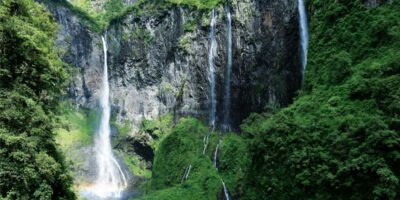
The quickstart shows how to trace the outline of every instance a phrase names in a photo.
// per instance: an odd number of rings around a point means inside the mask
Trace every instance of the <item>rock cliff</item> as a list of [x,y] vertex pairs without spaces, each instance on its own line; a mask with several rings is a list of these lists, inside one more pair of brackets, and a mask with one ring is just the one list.
[[[211,15],[209,11],[202,11],[182,6],[171,6],[167,9],[145,10],[140,14],[132,12],[112,22],[102,34],[90,30],[82,18],[61,4],[45,3],[61,27],[58,36],[58,44],[64,49],[63,56],[65,61],[77,68],[71,80],[68,90],[69,97],[79,106],[89,108],[96,108],[102,68],[102,49],[100,35],[107,35],[109,60],[109,66],[113,114],[119,122],[130,121],[133,129],[137,130],[143,118],[150,119],[172,112],[176,117],[190,115],[206,120],[209,108],[208,63],[209,36]],[[249,113],[262,111],[266,105],[284,106],[291,102],[292,98],[299,87],[301,78],[299,56],[297,1],[291,0],[268,1],[264,0],[233,0],[230,6],[232,11],[233,55],[231,107],[231,127],[236,128]],[[218,16],[216,29],[217,47],[216,65],[217,123],[223,118],[222,108],[226,60],[226,15],[222,5],[215,8]]]

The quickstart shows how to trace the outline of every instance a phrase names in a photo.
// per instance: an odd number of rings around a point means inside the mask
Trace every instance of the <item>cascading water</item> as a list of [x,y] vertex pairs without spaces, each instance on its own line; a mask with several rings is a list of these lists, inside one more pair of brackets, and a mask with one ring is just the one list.
[[203,139],[203,154],[204,156],[207,149],[207,145],[208,147],[210,133],[209,133],[205,135]]
[[188,179],[190,172],[190,171],[192,167],[191,163],[185,170],[185,172],[181,180],[181,183],[183,183]]
[[105,38],[102,37],[104,56],[104,65],[101,89],[100,93],[101,121],[97,137],[95,141],[96,159],[98,170],[97,178],[92,186],[85,191],[83,195],[90,199],[121,199],[123,191],[128,185],[125,175],[118,162],[113,155],[110,138],[110,123],[109,125],[110,117],[109,88],[108,77],[107,54],[107,46]]
[[217,165],[218,153],[221,141],[222,140],[219,140],[215,150],[214,152],[213,163],[214,167],[218,170]]
[[[217,163],[219,150],[221,142],[221,138],[218,142],[214,153],[213,164],[216,170],[218,171]],[[229,193],[227,188],[222,178],[221,179],[222,184],[225,197],[226,200],[230,200]]]
[[225,184],[223,180],[221,178],[222,183],[225,196],[225,198],[226,200],[230,200],[229,193]]
[[301,61],[302,67],[301,71],[302,73],[302,78],[304,78],[304,75],[307,63],[307,57],[308,43],[309,37],[308,32],[307,15],[304,3],[304,0],[298,0],[299,23],[300,30],[301,50]]
[[216,38],[216,20],[217,16],[215,11],[214,9],[212,10],[210,26],[211,27],[210,36],[210,45],[208,57],[209,71],[209,76],[208,76],[210,88],[210,104],[209,119],[209,123],[211,127],[215,127],[216,115],[216,105],[217,101],[216,99],[215,78],[215,68],[214,59],[216,52],[216,47],[217,43]]
[[222,127],[227,132],[230,128],[230,119],[231,89],[232,64],[232,26],[231,13],[229,5],[228,4],[225,6],[225,10],[227,18],[227,25],[226,23],[227,29],[227,61],[225,75],[225,86],[224,101],[223,105],[224,117]]

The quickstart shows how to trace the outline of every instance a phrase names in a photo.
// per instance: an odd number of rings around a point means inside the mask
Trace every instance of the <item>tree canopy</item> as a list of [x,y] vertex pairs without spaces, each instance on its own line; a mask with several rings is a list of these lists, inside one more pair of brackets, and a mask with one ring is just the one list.
[[66,172],[66,167],[63,162],[63,158],[56,148],[53,129],[54,125],[53,114],[66,77],[64,66],[57,53],[54,43],[55,32],[57,27],[43,7],[31,0],[2,0],[0,4],[0,129],[0,197],[6,199],[73,199],[74,195],[70,188],[72,180]]

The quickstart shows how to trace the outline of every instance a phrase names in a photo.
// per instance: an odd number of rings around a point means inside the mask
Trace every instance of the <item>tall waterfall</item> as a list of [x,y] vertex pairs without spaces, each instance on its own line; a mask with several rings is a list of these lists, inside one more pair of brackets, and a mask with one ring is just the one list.
[[224,115],[223,124],[223,129],[225,130],[229,130],[230,128],[230,114],[231,94],[231,86],[232,66],[232,24],[231,13],[230,8],[228,4],[226,4],[225,9],[226,14],[227,18],[227,25],[226,23],[227,29],[227,61],[225,75],[225,90],[223,108]]
[[216,98],[215,77],[215,68],[214,59],[216,52],[216,44],[217,46],[216,37],[216,20],[217,16],[215,10],[215,9],[212,10],[210,26],[211,27],[210,36],[210,45],[208,57],[209,71],[209,76],[208,76],[210,87],[210,103],[209,120],[209,124],[211,127],[215,127],[216,115],[216,106],[217,102]]
[[301,60],[302,68],[301,70],[302,74],[302,78],[304,78],[304,75],[307,63],[307,52],[309,39],[308,30],[307,15],[304,3],[304,0],[298,0],[299,23],[300,30],[301,48]]
[[113,154],[112,149],[110,138],[110,106],[109,97],[110,99],[109,90],[108,76],[107,55],[107,45],[106,41],[104,37],[102,37],[103,48],[104,54],[104,61],[102,83],[100,93],[101,120],[99,129],[95,141],[96,158],[98,170],[97,178],[89,192],[90,199],[120,199],[122,192],[128,185],[125,175],[121,168],[118,162],[115,158]]

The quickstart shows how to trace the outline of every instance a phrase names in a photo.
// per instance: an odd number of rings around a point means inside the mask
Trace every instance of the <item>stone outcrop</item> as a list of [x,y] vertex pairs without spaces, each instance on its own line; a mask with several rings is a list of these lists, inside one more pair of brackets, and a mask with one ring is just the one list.
[[[172,111],[176,117],[190,114],[206,121],[209,104],[208,67],[209,31],[210,13],[177,6],[171,8],[149,12],[140,16],[133,13],[127,14],[123,19],[113,22],[103,34],[107,35],[109,60],[109,66],[113,114],[119,122],[129,121],[136,131],[143,119],[153,119]],[[252,112],[260,112],[268,104],[284,106],[291,102],[293,96],[300,85],[300,76],[297,1],[289,0],[270,1],[262,0],[234,0],[231,5],[233,24],[233,64],[231,104],[231,125],[235,128]],[[58,43],[64,50],[64,61],[76,67],[68,89],[69,97],[79,106],[96,109],[102,68],[102,50],[100,34],[91,31],[79,17],[65,7],[54,4],[48,4],[48,8],[61,27],[58,36]],[[217,27],[217,56],[215,61],[217,70],[217,118],[221,120],[223,115],[222,110],[224,75],[226,60],[226,32],[225,13],[222,5],[216,8],[218,14]]]

